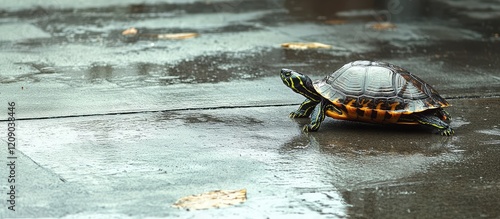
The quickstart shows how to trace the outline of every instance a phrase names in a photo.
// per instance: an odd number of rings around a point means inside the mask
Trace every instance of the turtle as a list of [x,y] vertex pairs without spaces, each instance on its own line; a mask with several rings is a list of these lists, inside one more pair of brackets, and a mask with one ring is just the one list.
[[303,131],[308,132],[317,131],[326,116],[336,119],[385,124],[402,124],[415,125],[419,124],[437,128],[440,134],[446,136],[454,135],[454,130],[450,127],[451,115],[443,109],[451,106],[435,89],[412,73],[403,68],[386,62],[358,60],[346,64],[321,80],[314,81],[304,74],[290,69],[282,68],[280,75],[283,83],[297,93],[307,97],[296,111],[290,113],[289,118],[311,118],[310,123],[304,126]]

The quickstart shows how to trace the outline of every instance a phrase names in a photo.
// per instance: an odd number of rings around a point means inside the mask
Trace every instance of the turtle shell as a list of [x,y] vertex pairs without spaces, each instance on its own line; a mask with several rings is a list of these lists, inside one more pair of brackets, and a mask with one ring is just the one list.
[[422,80],[403,68],[385,62],[355,61],[345,65],[330,75],[326,76],[323,80],[317,81],[313,84],[317,92],[337,106],[353,108],[359,111],[359,109],[390,112],[392,114],[407,114],[424,111],[430,109],[442,108],[450,105],[447,101],[438,94],[436,90]]

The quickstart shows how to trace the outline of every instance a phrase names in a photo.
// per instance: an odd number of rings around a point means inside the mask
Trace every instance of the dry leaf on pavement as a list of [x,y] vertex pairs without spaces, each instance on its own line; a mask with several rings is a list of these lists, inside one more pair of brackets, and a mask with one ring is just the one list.
[[138,30],[136,28],[132,27],[130,28],[129,28],[123,31],[122,34],[123,35],[134,35],[138,33]]
[[217,190],[195,195],[187,196],[180,199],[175,202],[172,206],[173,207],[190,210],[197,210],[213,208],[217,208],[226,207],[242,203],[246,201],[246,189],[239,190]]
[[200,34],[196,33],[178,33],[158,34],[149,34],[145,33],[140,35],[138,29],[132,27],[127,29],[122,32],[122,35],[127,37],[139,35],[143,37],[155,38],[160,39],[187,39],[196,37]]
[[376,22],[378,23],[369,24],[369,26],[371,29],[378,30],[391,30],[396,28],[396,25],[392,23],[388,22]]
[[186,39],[193,38],[198,36],[198,33],[175,33],[171,34],[158,34],[157,38],[160,39]]
[[333,47],[330,45],[325,44],[316,42],[292,42],[288,43],[284,43],[280,45],[284,48],[295,49],[315,49],[320,48],[329,49]]

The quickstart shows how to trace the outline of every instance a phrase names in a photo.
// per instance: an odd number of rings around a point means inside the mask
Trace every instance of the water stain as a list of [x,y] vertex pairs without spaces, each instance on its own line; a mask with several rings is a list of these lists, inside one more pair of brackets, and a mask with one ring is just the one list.
[[157,121],[163,121],[180,120],[187,124],[193,124],[220,125],[239,126],[243,127],[247,125],[251,125],[251,126],[264,124],[264,122],[256,118],[248,116],[239,115],[233,116],[235,115],[221,115],[219,116],[211,114],[200,112],[202,111],[189,111],[191,112],[184,113],[172,112],[160,113],[155,116]]
[[500,136],[500,129],[496,128],[494,128],[490,130],[479,130],[476,132],[488,135],[499,136]]
[[487,135],[490,139],[481,138],[482,141],[480,141],[482,145],[491,145],[500,146],[500,139],[495,139],[498,138],[500,135],[500,129],[496,127],[495,127],[491,129],[482,130],[478,130],[475,132],[482,134]]
[[91,65],[91,66],[88,70],[84,75],[84,78],[90,82],[94,82],[102,80],[111,80],[114,76],[113,77],[114,70],[112,66],[108,64],[102,63],[95,63]]

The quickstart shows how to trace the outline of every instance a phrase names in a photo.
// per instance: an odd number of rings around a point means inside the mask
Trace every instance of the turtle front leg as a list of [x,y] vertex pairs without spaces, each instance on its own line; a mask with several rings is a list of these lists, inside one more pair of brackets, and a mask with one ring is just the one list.
[[444,109],[440,108],[437,112],[438,113],[436,113],[439,118],[443,121],[447,123],[451,123],[450,122],[452,119],[451,115],[446,111]]
[[318,105],[319,102],[308,99],[306,99],[300,106],[298,110],[295,111],[290,113],[289,116],[291,118],[305,118],[310,116],[314,109],[316,105]]
[[314,132],[318,130],[322,122],[324,121],[325,117],[325,111],[329,106],[327,102],[326,101],[322,101],[321,104],[317,104],[313,111],[312,111],[310,124],[304,126],[303,129],[304,132]]
[[[454,130],[450,127],[450,125],[442,120],[438,117],[432,114],[420,114],[418,113],[414,115],[416,120],[421,124],[431,126],[439,129],[439,133],[444,136],[449,136],[454,134]],[[445,111],[442,111],[448,115]]]

